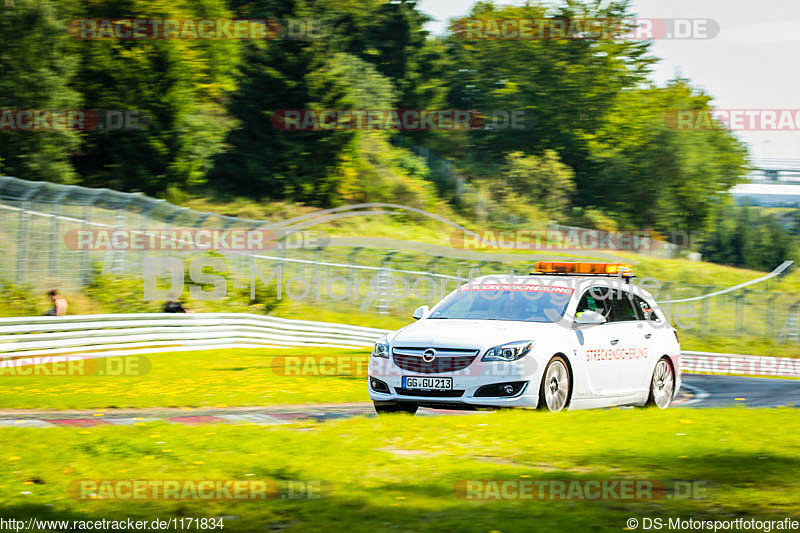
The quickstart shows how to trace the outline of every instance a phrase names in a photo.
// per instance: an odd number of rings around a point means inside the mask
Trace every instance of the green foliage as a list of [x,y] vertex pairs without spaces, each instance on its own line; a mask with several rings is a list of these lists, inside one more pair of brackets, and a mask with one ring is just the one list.
[[571,225],[588,228],[601,230],[611,232],[617,231],[619,227],[617,220],[609,216],[601,210],[593,207],[573,207],[570,213],[569,220]]
[[99,266],[95,264],[94,273],[89,284],[84,290],[85,294],[98,305],[102,313],[152,313],[161,312],[164,302],[148,301],[144,300],[143,281],[137,278],[106,273],[101,273]]
[[517,151],[507,155],[502,179],[513,192],[526,198],[532,203],[544,210],[554,214],[563,212],[569,206],[570,196],[575,192],[575,187],[572,170],[560,161],[557,153],[552,150],[546,150],[541,158]]
[[[693,91],[686,80],[676,80],[662,88],[649,86],[646,75],[655,59],[648,55],[648,43],[640,41],[584,40],[466,40],[453,25],[454,34],[446,38],[447,52],[454,67],[448,74],[448,103],[454,108],[509,112],[513,110],[526,112],[523,129],[497,129],[461,135],[441,135],[426,144],[460,157],[462,173],[476,180],[503,167],[502,156],[516,151],[539,156],[552,149],[574,173],[576,187],[573,202],[578,206],[590,206],[640,228],[656,229],[666,233],[671,230],[702,231],[723,197],[745,172],[746,150],[727,129],[697,132],[669,130],[664,118],[673,109],[708,109],[710,97]],[[566,2],[560,7],[548,10],[544,3],[502,7],[481,1],[473,9],[469,18],[544,17],[626,18],[627,2]]]
[[[235,88],[234,73],[239,55],[239,44],[230,40],[163,39],[157,40],[75,40],[71,47],[79,58],[79,70],[71,86],[82,93],[85,107],[95,109],[124,109],[136,112],[144,129],[130,131],[112,130],[94,130],[85,135],[81,152],[73,160],[85,184],[128,190],[140,190],[162,196],[169,186],[185,187],[204,182],[215,154],[222,150],[224,137],[232,122],[225,109],[226,95]],[[223,0],[123,0],[88,0],[76,3],[72,16],[76,18],[230,18],[231,14],[225,7]]]
[[590,181],[585,176],[579,183],[583,202],[605,207],[625,215],[635,227],[656,229],[665,233],[675,230],[702,232],[727,195],[727,191],[745,174],[746,149],[728,130],[718,129],[706,131],[677,131],[668,127],[665,118],[671,110],[684,109],[708,110],[710,97],[692,90],[685,80],[677,79],[663,88],[639,89],[620,93],[608,115],[609,119],[589,140],[591,155],[589,161],[593,174]]
[[701,250],[704,258],[714,262],[761,270],[771,270],[786,260],[797,260],[797,244],[774,216],[761,213],[759,208],[743,206],[725,208],[714,219],[713,228],[704,242]]
[[392,202],[424,209],[432,209],[437,203],[436,193],[433,184],[427,181],[428,169],[423,160],[404,149],[392,146],[386,139],[385,134],[374,132],[363,132],[356,135],[353,143],[343,155],[335,174],[337,181],[337,196],[342,203],[379,202]]
[[44,295],[37,298],[33,287],[27,286],[21,286],[5,282],[0,282],[0,316],[32,316],[41,315],[47,310]]
[[[63,6],[37,0],[16,0],[0,6],[0,31],[3,41],[0,51],[0,109],[48,109],[65,110],[79,108],[80,95],[69,86],[75,72],[76,62],[74,55],[68,51],[67,18]],[[78,148],[79,138],[77,130],[59,131],[0,131],[0,174],[28,179],[70,183],[77,180],[69,161],[70,154]]]
[[250,44],[246,46],[245,60],[242,67],[243,80],[239,92],[233,97],[231,109],[241,125],[228,136],[231,150],[219,158],[213,174],[214,182],[230,190],[245,188],[250,192],[278,199],[286,198],[318,205],[330,205],[341,202],[349,193],[347,166],[358,146],[357,134],[351,131],[322,131],[302,132],[277,130],[270,121],[273,113],[283,109],[388,109],[394,107],[395,91],[393,84],[370,63],[354,55],[343,52],[324,53],[325,44],[312,39],[305,42],[272,41],[264,48]]
[[[145,129],[133,131],[2,132],[0,171],[20,177],[141,191],[181,202],[200,189],[215,195],[284,202],[326,207],[350,202],[385,201],[439,210],[453,208],[473,222],[500,225],[532,224],[551,220],[606,229],[618,226],[655,230],[667,235],[674,231],[706,232],[724,202],[725,194],[744,175],[747,151],[729,130],[675,131],[664,118],[677,109],[709,110],[711,96],[693,89],[688,80],[677,79],[660,88],[647,80],[653,59],[646,41],[570,39],[468,41],[454,22],[449,35],[433,38],[423,29],[428,18],[413,1],[354,0],[72,0],[14,0],[0,14],[5,47],[0,54],[0,108],[59,108],[124,109],[139,112]],[[521,129],[488,128],[477,131],[392,133],[393,147],[386,132],[340,131],[283,132],[270,122],[277,111],[307,109],[443,109],[476,109],[486,114],[524,112]],[[70,40],[66,28],[71,18],[135,18],[254,18],[315,20],[324,32],[263,40]],[[539,0],[521,5],[474,4],[469,18],[630,18],[629,2],[623,0],[546,2]],[[435,155],[424,159],[412,154],[422,148]]]
[[[485,131],[470,136],[469,140],[457,148],[460,153],[469,154],[477,160],[489,160],[501,164],[505,153],[516,151],[539,154],[548,149],[556,150],[563,161],[581,177],[585,169],[588,149],[586,137],[604,124],[609,109],[621,91],[644,81],[649,65],[654,61],[646,56],[648,42],[597,40],[467,40],[463,34],[454,33],[445,40],[453,68],[448,71],[449,105],[461,109],[478,109],[484,111],[521,111],[525,113],[523,129],[501,129]],[[598,2],[568,2],[553,11],[543,1],[519,6],[496,6],[488,2],[479,2],[467,17],[492,19],[513,18],[540,19],[548,16],[593,18],[622,17],[626,15],[626,2],[613,1],[600,8]]]

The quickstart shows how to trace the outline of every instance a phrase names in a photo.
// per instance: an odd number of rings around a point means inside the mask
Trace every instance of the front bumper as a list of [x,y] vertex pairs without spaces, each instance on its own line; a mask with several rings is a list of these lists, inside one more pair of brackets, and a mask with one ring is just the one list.
[[[533,358],[529,355],[513,363],[484,363],[478,359],[465,369],[457,372],[447,373],[417,373],[397,367],[392,360],[371,358],[369,368],[369,377],[378,379],[388,386],[389,392],[378,392],[368,383],[370,399],[375,402],[411,402],[426,406],[456,408],[497,407],[536,407],[538,403],[540,376],[541,371]],[[446,393],[434,391],[412,391],[402,388],[402,376],[427,377],[451,377],[453,381],[453,390]],[[475,396],[479,389],[489,384],[527,382],[521,390],[512,396],[499,396],[493,397]]]

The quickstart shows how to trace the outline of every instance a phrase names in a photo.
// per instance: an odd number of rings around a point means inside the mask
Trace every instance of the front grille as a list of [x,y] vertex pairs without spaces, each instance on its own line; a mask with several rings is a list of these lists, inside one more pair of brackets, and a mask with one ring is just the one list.
[[402,388],[395,388],[396,393],[400,395],[422,397],[461,397],[465,391],[461,390],[438,391],[432,390],[428,391]]
[[417,373],[447,373],[461,370],[469,366],[478,354],[478,350],[472,349],[433,348],[436,350],[436,356],[434,360],[429,363],[424,361],[422,357],[423,352],[429,348],[413,348],[399,347],[393,349],[393,359],[396,365],[405,370]]

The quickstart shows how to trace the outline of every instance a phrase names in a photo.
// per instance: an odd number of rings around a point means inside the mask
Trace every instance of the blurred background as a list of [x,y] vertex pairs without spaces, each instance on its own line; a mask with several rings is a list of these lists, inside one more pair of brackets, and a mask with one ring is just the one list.
[[[0,314],[41,314],[49,305],[43,291],[55,287],[68,291],[70,313],[155,311],[163,304],[142,299],[142,252],[80,252],[64,246],[64,235],[71,229],[148,227],[273,228],[304,215],[333,238],[327,247],[228,256],[229,295],[221,302],[191,302],[198,311],[234,310],[392,327],[404,324],[411,308],[437,299],[406,292],[394,298],[392,276],[455,276],[457,272],[527,271],[532,260],[549,258],[623,260],[636,264],[637,274],[662,281],[656,295],[661,301],[699,295],[754,278],[797,256],[800,215],[795,189],[799,165],[790,157],[750,157],[753,141],[723,127],[691,131],[673,129],[665,118],[673,110],[711,111],[715,99],[707,77],[697,83],[657,56],[658,49],[682,58],[726,36],[724,23],[739,21],[726,14],[717,38],[681,41],[563,39],[536,40],[466,39],[457,18],[622,19],[637,16],[713,16],[679,9],[657,14],[654,2],[582,1],[458,5],[448,2],[368,1],[113,0],[4,0],[0,14],[4,43],[0,58],[0,109],[130,110],[141,117],[141,128],[0,132],[0,241],[3,245]],[[689,347],[730,351],[746,341],[752,353],[795,351],[800,278],[791,276],[693,305],[699,318],[685,337]],[[466,131],[282,131],[273,126],[273,114],[288,109],[472,109],[483,113],[519,111],[527,117],[523,129],[485,128]],[[555,251],[536,253],[459,250],[450,243],[454,226],[471,230],[580,228],[647,231],[662,243],[656,252]],[[69,32],[70,21],[102,18],[268,18],[294,30],[268,39],[81,39]],[[327,276],[362,276],[365,288],[381,288],[369,301],[343,302],[319,293],[302,301],[279,301],[263,286],[253,300],[243,282],[253,265],[268,273],[277,263],[295,273],[321,268]],[[395,205],[344,217],[312,219],[317,210],[373,202]],[[738,68],[729,60],[721,69]]]
[[[268,532],[315,531],[614,531],[638,529],[637,517],[800,519],[798,422],[800,359],[800,275],[795,268],[763,280],[781,264],[797,260],[800,237],[800,123],[791,131],[734,131],[724,126],[679,131],[669,119],[682,109],[700,116],[715,109],[791,109],[797,105],[800,4],[789,0],[533,0],[522,2],[339,0],[0,0],[0,450],[0,519],[92,520],[215,517],[226,531]],[[673,409],[607,409],[557,414],[510,410],[442,416],[441,410],[374,418],[366,384],[370,350],[382,335],[411,323],[414,307],[433,304],[471,275],[531,271],[535,260],[627,262],[677,327],[685,376]],[[467,39],[461,19],[708,19],[720,30],[712,36],[683,39]],[[525,127],[427,131],[380,130],[286,131],[274,125],[286,110],[471,110],[489,117],[521,112]],[[77,500],[69,491],[78,482],[98,480],[263,480],[323,487],[322,497],[268,501],[134,500],[90,492]],[[182,229],[312,232],[325,237],[298,248],[282,237],[266,250],[206,251],[82,249],[73,245],[76,232]],[[80,20],[123,19],[270,19],[281,32],[257,39],[81,39]],[[652,502],[570,495],[550,500],[466,501],[458,497],[465,480],[531,481],[652,480],[661,490]],[[85,110],[98,127],[52,131],[15,130],[16,110]],[[645,232],[649,246],[618,249],[567,247],[557,237],[590,230],[609,235]],[[146,298],[147,264],[173,260],[185,283],[174,297]],[[501,230],[549,234],[536,249],[461,246],[464,236],[496,238]],[[54,353],[88,362],[67,372],[46,360]],[[27,522],[31,531],[73,531],[87,527]],[[212,272],[226,294],[212,299],[193,297],[212,288]],[[691,483],[705,488],[702,496],[677,493]],[[156,286],[172,287],[167,271],[158,273]],[[197,273],[198,260],[222,261]],[[301,360],[302,372],[286,371]]]

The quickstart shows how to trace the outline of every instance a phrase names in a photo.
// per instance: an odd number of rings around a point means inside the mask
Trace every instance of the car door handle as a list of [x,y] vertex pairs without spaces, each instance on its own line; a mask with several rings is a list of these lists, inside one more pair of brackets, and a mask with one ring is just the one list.
[[611,346],[612,345],[616,345],[619,341],[619,339],[614,339],[610,341]]
[[648,333],[644,335],[645,339],[650,339],[652,336],[652,334],[650,333]]

